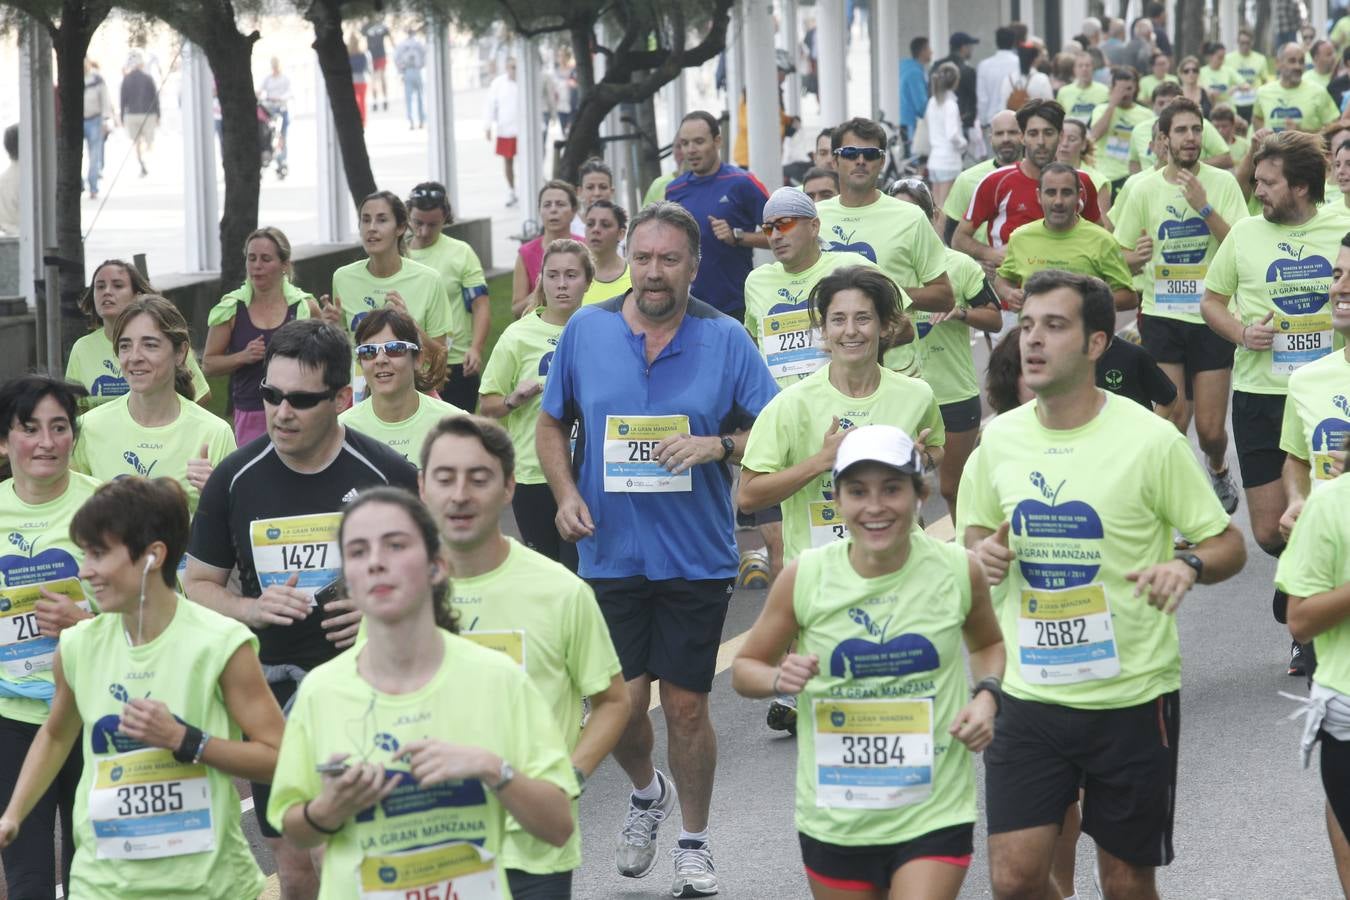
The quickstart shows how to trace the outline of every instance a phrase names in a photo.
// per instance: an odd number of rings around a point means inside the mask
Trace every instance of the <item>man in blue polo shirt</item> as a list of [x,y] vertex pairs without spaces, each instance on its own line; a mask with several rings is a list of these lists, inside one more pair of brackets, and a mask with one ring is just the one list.
[[682,150],[686,171],[667,185],[666,199],[678,203],[690,212],[700,228],[701,261],[691,289],[694,296],[738,320],[744,317],[744,282],[753,266],[752,248],[768,248],[768,241],[759,230],[768,191],[754,175],[734,165],[723,163],[721,155],[722,139],[718,122],[709,112],[699,110],[687,113],[678,129],[676,142]]
[[[683,827],[675,854],[674,897],[708,896],[719,890],[708,841],[708,822],[717,746],[707,707],[722,629],[737,570],[729,464],[741,458],[749,426],[778,389],[743,326],[689,294],[699,266],[699,225],[688,212],[670,201],[645,206],[629,227],[627,243],[633,288],[623,296],[578,310],[562,334],[550,368],[536,434],[538,456],[558,504],[557,525],[563,538],[578,542],[581,576],[591,584],[604,614],[635,703],[630,723],[613,754],[635,785],[620,837],[616,861],[621,875],[643,878],[655,864],[657,827],[679,801]],[[649,699],[652,680],[659,680],[673,780],[653,768]],[[569,432],[573,421],[581,423],[574,458],[569,452]]]

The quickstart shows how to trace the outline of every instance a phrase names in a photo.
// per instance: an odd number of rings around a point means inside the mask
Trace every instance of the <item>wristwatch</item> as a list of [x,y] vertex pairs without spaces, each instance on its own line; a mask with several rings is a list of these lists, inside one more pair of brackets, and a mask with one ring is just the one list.
[[742,242],[743,232],[740,228],[733,227],[732,232],[735,245],[740,246]]
[[1176,558],[1183,562],[1194,570],[1196,574],[1196,579],[1198,583],[1203,576],[1204,564],[1203,560],[1195,554],[1187,552],[1187,553],[1178,554]]
[[720,461],[725,462],[735,450],[735,441],[729,436],[721,436],[720,441],[723,453]]
[[1201,219],[1207,219],[1214,211],[1213,206],[1207,203],[1197,211]]
[[514,778],[516,773],[513,767],[503,758],[500,769],[496,785],[488,785],[489,789],[495,793],[499,792],[509,784]]

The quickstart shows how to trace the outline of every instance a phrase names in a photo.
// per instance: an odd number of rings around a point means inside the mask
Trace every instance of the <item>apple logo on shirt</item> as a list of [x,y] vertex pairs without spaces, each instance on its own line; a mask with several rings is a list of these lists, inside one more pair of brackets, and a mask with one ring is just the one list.
[[839,240],[830,240],[829,252],[855,252],[865,257],[874,264],[878,263],[876,253],[870,244],[863,241],[854,242],[853,237],[856,233],[856,229],[846,234],[840,225],[831,226],[831,231]]
[[[1350,421],[1338,418],[1328,418],[1320,421],[1313,430],[1310,448],[1315,452],[1327,453],[1325,452],[1344,450],[1350,442]],[[1350,419],[1350,403],[1344,395],[1336,395],[1332,404]],[[1320,473],[1320,477],[1330,477],[1330,471]]]
[[853,607],[847,610],[848,617],[867,632],[868,637],[855,637],[844,640],[835,647],[830,658],[830,676],[856,679],[878,677],[903,677],[939,668],[940,662],[938,651],[928,639],[917,633],[903,633],[887,640],[885,624],[879,626],[863,608]]
[[1276,259],[1268,266],[1265,280],[1269,286],[1270,298],[1281,311],[1288,315],[1309,315],[1324,307],[1327,301],[1327,292],[1332,274],[1332,266],[1326,258],[1316,253],[1305,257],[1306,245],[1300,243],[1296,249],[1291,243],[1281,241],[1276,248],[1287,255]]
[[1204,220],[1197,215],[1186,216],[1187,210],[1169,204],[1165,208],[1172,218],[1164,220],[1158,227],[1157,234],[1159,241],[1175,241],[1183,239],[1192,239],[1182,246],[1164,246],[1162,254],[1163,261],[1170,264],[1196,264],[1202,262],[1208,249],[1210,231]]
[[73,556],[65,550],[53,547],[40,551],[36,550],[40,539],[27,540],[21,532],[9,532],[7,542],[21,553],[10,553],[0,556],[0,579],[7,588],[40,583],[76,576],[79,568]]
[[1101,518],[1087,502],[1072,499],[1060,505],[1057,499],[1068,480],[1063,480],[1052,490],[1042,472],[1032,471],[1028,478],[1041,497],[1021,500],[1015,505],[1011,519],[1011,530],[1015,540],[1014,548],[1023,577],[1031,587],[1042,589],[1059,589],[1089,584],[1096,578],[1101,564],[1101,549],[1095,544],[1105,536]]

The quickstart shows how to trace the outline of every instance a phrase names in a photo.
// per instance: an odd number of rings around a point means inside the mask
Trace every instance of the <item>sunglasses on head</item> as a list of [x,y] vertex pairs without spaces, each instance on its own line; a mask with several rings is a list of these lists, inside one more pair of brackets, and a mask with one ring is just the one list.
[[381,343],[370,343],[358,345],[355,349],[356,357],[361,360],[368,361],[375,360],[382,350],[389,359],[401,358],[411,353],[421,350],[418,344],[411,342],[398,340]]
[[771,222],[766,222],[761,225],[760,229],[766,237],[771,237],[775,229],[780,233],[787,234],[794,230],[800,222],[804,221],[804,217],[784,217]]
[[868,162],[882,159],[885,153],[881,148],[869,147],[845,146],[834,150],[833,155],[849,161],[855,160],[860,157]]
[[299,391],[286,393],[263,382],[260,386],[260,394],[265,404],[272,406],[279,406],[283,401],[288,402],[294,409],[310,409],[325,401],[335,398],[337,389],[330,389],[320,392],[311,392]]

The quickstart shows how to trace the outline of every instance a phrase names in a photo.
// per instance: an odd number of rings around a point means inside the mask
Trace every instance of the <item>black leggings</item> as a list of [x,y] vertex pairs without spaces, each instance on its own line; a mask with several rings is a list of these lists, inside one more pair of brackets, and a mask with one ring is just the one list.
[[[72,831],[72,812],[83,763],[81,745],[77,742],[49,787],[26,818],[18,836],[11,845],[0,852],[9,900],[50,900],[55,894],[55,861],[52,842],[59,810],[61,830],[61,873],[65,896],[69,897],[69,873],[75,849]],[[7,763],[0,767],[0,790],[7,804],[15,786],[20,768],[39,729],[36,725],[0,717],[0,757]]]
[[572,572],[577,572],[578,558],[576,544],[561,539],[555,520],[557,509],[552,493],[547,483],[533,484],[517,483],[512,503],[513,510],[522,541],[526,546],[564,565]]

